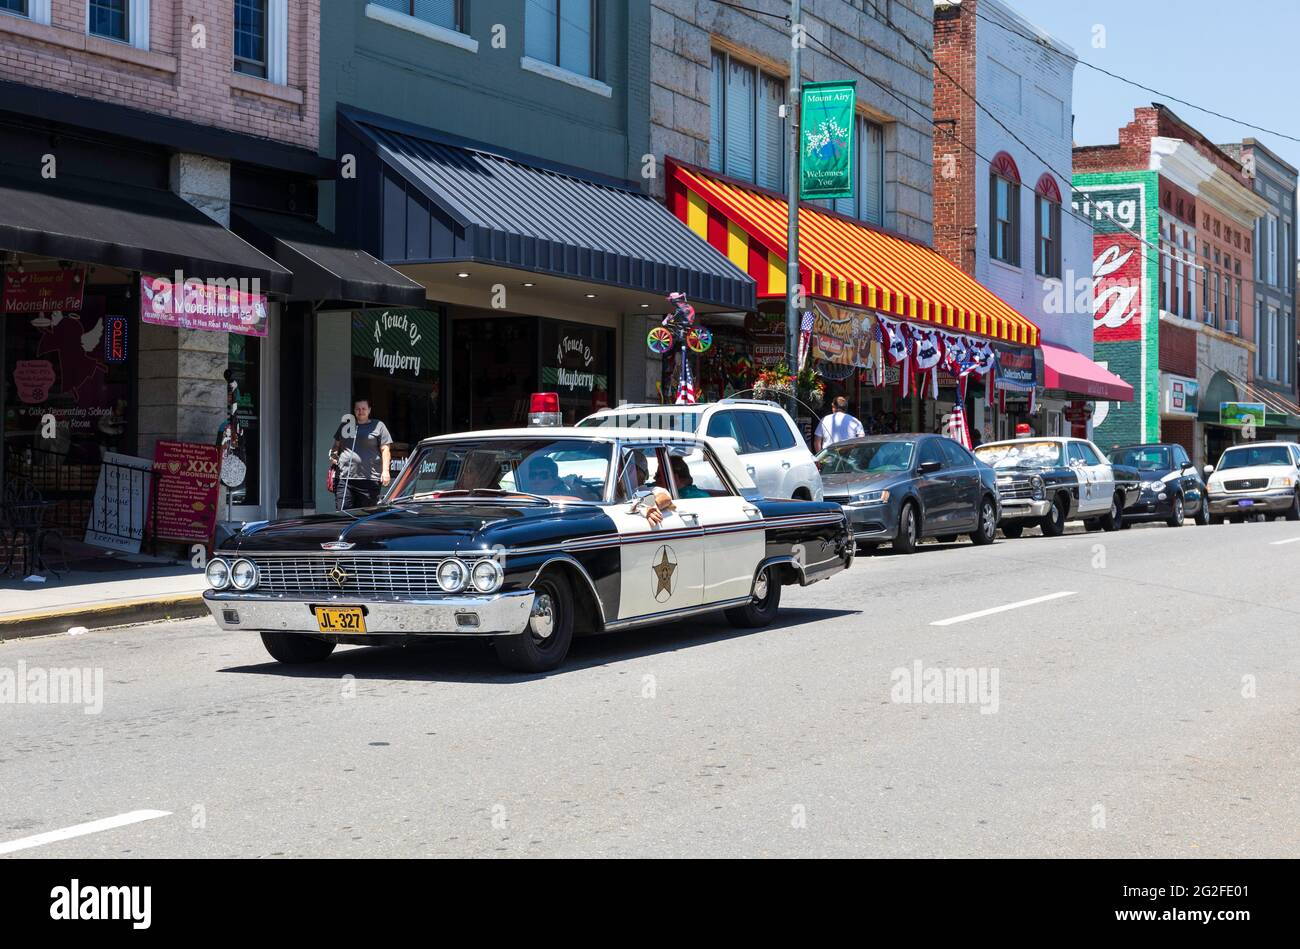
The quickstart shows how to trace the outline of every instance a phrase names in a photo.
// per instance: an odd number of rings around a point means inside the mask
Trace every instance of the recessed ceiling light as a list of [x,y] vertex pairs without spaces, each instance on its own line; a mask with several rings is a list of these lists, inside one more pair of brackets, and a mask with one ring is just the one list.
[[644,303],[639,306],[642,308],[649,308],[651,304],[645,303]]
[[460,272],[456,275],[460,278],[467,278],[471,276],[469,272]]
[[531,288],[536,286],[536,284],[532,282],[526,282],[522,285],[527,288]]
[[595,299],[597,295],[594,293],[589,293],[585,295],[587,299]]

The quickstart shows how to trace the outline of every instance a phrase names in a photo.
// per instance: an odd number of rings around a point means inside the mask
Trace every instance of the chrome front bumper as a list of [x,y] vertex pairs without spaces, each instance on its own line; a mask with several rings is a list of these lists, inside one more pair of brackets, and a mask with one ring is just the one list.
[[[1226,514],[1235,513],[1248,514],[1256,512],[1284,512],[1294,504],[1295,489],[1273,489],[1275,490],[1244,491],[1227,494],[1209,494],[1209,508],[1212,514]],[[1250,500],[1251,504],[1243,506],[1238,503],[1243,500]]]
[[203,595],[205,603],[220,627],[229,630],[320,633],[313,606],[359,606],[365,611],[366,635],[495,636],[520,634],[525,630],[532,609],[534,594],[531,590],[505,592],[488,595],[451,595],[417,599],[307,597],[207,590]]
[[1001,520],[1035,519],[1044,517],[1050,512],[1052,505],[1051,500],[1015,499],[1001,499]]

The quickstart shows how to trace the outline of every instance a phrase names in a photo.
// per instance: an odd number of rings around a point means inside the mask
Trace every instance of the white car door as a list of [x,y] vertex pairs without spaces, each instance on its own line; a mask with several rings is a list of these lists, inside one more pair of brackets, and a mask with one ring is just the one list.
[[766,545],[761,513],[755,504],[733,493],[721,474],[720,465],[707,449],[696,448],[683,455],[672,457],[671,462],[676,490],[676,505],[679,515],[689,523],[698,525],[703,532],[704,568],[703,602],[707,604],[749,597],[758,563],[763,559]]
[[782,497],[782,475],[786,469],[779,468],[779,461],[769,449],[771,438],[770,431],[763,425],[764,439],[760,442],[751,441],[747,429],[752,428],[741,418],[747,411],[736,409],[724,409],[710,416],[704,435],[732,439],[737,443],[740,460],[763,497]]
[[1078,513],[1083,514],[1091,514],[1097,512],[1099,505],[1095,483],[1097,475],[1085,458],[1081,443],[1074,441],[1065,442],[1067,454],[1067,463],[1078,479],[1079,487]]
[[1114,471],[1110,464],[1093,444],[1085,441],[1080,443],[1084,459],[1091,472],[1096,510],[1104,513],[1109,511],[1115,491]]
[[621,620],[698,607],[703,601],[705,579],[703,534],[697,518],[683,517],[680,511],[663,511],[662,523],[652,526],[646,517],[644,505],[633,512],[631,500],[638,488],[666,482],[666,474],[660,476],[660,468],[666,457],[664,450],[654,445],[622,449],[616,487],[616,503],[605,507],[622,540],[620,547],[620,593],[617,619]]

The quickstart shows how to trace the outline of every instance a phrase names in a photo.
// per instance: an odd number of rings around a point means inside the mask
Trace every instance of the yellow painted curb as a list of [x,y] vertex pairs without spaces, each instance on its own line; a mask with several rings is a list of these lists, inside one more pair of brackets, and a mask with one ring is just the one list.
[[15,639],[66,632],[70,627],[79,626],[95,629],[169,619],[191,618],[209,615],[200,593],[193,593],[122,601],[70,608],[57,608],[0,617],[0,639]]

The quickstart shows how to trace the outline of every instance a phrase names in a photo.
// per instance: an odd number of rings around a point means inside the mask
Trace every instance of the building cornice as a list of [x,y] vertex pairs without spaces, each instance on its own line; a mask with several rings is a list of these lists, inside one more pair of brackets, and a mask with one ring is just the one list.
[[1198,151],[1194,146],[1182,139],[1158,136],[1151,138],[1150,168],[1198,198],[1204,198],[1236,220],[1243,227],[1253,228],[1256,219],[1266,214],[1270,206],[1266,200]]

